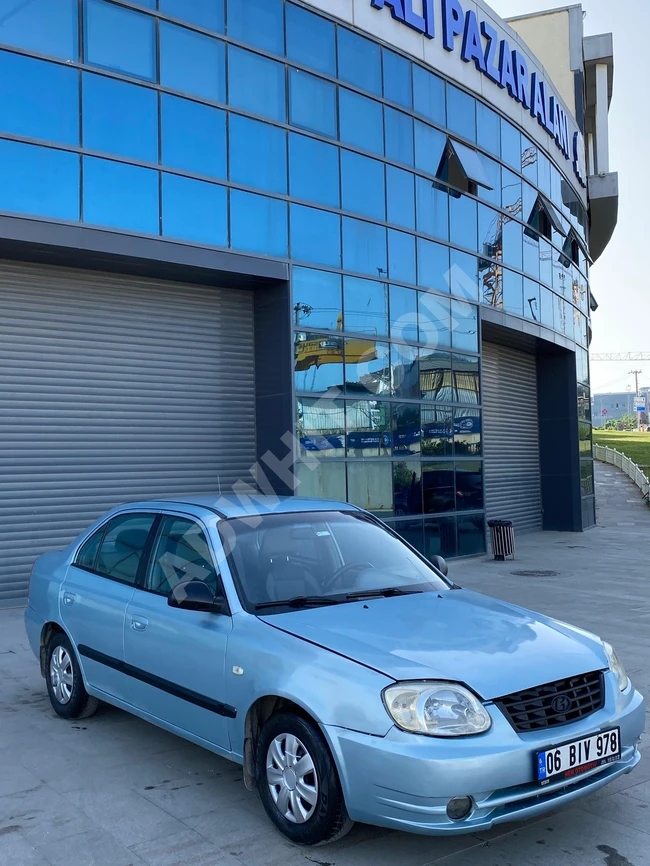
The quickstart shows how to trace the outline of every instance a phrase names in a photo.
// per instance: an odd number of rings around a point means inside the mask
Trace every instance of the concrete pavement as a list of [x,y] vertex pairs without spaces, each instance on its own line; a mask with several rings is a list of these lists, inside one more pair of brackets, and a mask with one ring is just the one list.
[[[255,795],[245,792],[238,767],[107,705],[88,721],[66,722],[52,714],[36,661],[28,648],[22,624],[22,610],[0,610],[0,866],[286,866],[424,866],[429,863],[444,866],[650,866],[650,761],[580,804],[527,824],[507,825],[489,833],[448,839],[420,837],[357,825],[348,837],[333,846],[304,850],[293,847],[271,828]],[[650,597],[646,547],[650,536],[650,511],[631,482],[614,468],[597,465],[598,527],[584,534],[540,534],[519,539],[515,563],[470,560],[452,564],[452,576],[461,584],[594,630],[615,644],[637,688],[650,696]],[[551,571],[547,576],[517,576],[514,571]]]

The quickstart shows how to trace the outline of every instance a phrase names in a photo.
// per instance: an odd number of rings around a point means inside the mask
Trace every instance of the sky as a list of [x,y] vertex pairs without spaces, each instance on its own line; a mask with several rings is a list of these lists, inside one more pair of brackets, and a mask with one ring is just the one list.
[[[591,353],[650,351],[650,281],[642,268],[650,241],[648,230],[648,204],[650,200],[650,175],[640,167],[647,164],[650,138],[650,114],[646,109],[648,71],[641,66],[648,53],[647,35],[650,30],[650,1],[646,0],[583,0],[585,36],[609,32],[614,34],[614,92],[610,112],[610,170],[619,172],[619,216],[616,231],[608,247],[591,271],[591,288],[600,308],[592,316],[593,338]],[[629,370],[640,369],[639,386],[650,385],[650,361],[637,363],[623,362],[591,362],[592,392],[624,391],[635,382]],[[512,17],[564,5],[560,2],[537,0],[488,0],[489,5],[502,17]]]

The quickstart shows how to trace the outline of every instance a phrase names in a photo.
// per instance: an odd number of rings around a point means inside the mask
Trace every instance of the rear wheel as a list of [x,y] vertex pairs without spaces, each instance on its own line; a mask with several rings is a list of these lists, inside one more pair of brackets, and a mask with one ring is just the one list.
[[46,677],[48,692],[53,709],[60,716],[67,719],[82,719],[91,716],[99,706],[98,699],[88,694],[85,689],[81,672],[75,653],[69,640],[65,634],[58,632],[51,636],[46,649]]
[[269,817],[292,842],[305,845],[315,845],[333,841],[345,835],[354,824],[348,817],[337,771],[327,744],[316,726],[304,718],[288,713],[271,716],[261,731],[257,752],[257,782],[262,802]]

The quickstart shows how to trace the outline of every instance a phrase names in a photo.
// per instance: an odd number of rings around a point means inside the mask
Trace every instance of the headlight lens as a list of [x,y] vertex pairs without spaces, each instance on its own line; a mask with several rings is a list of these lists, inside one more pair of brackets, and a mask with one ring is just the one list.
[[603,645],[607,656],[610,669],[616,675],[620,690],[624,691],[630,682],[623,665],[617,655],[611,644],[603,641]]
[[443,682],[407,682],[393,685],[384,689],[383,696],[386,708],[398,727],[405,731],[443,737],[475,735],[489,730],[492,720],[487,710],[475,696],[464,687],[456,684]]

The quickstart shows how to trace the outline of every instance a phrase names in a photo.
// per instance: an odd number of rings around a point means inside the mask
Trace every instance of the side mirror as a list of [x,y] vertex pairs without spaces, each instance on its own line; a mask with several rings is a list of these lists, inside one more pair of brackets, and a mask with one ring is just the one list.
[[445,559],[438,555],[433,555],[429,560],[433,566],[445,576],[447,576],[449,571],[448,565]]
[[168,605],[175,608],[214,613],[221,613],[226,599],[217,597],[205,582],[195,579],[189,579],[180,582],[173,588],[168,597]]

